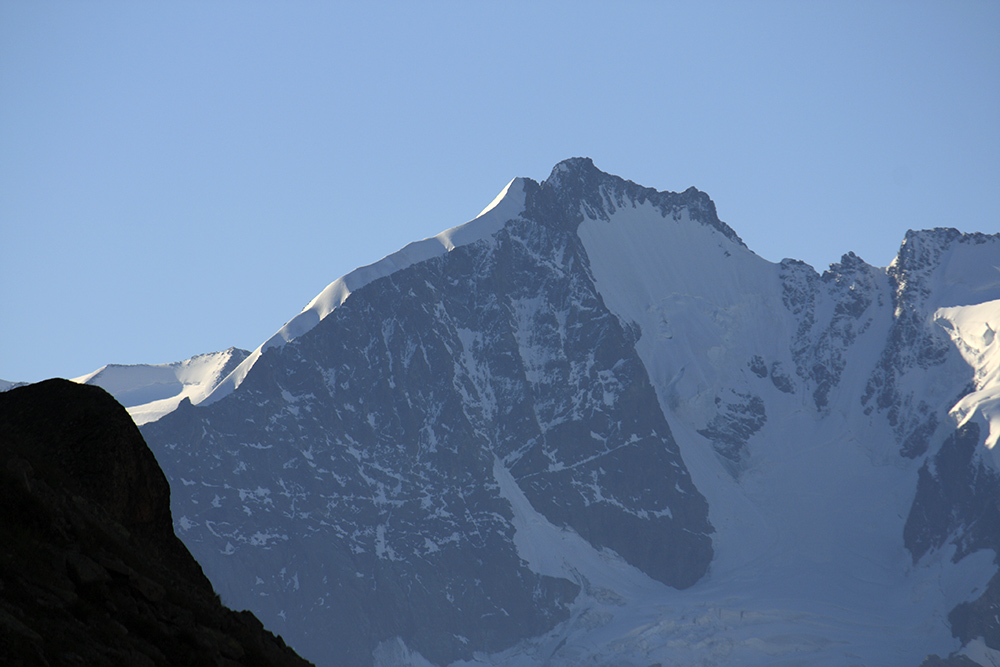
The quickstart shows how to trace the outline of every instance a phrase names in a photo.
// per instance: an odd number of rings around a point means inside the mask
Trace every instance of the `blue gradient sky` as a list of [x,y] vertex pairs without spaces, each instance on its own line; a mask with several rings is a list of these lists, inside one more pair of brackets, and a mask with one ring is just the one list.
[[964,231],[1000,231],[1000,2],[591,2],[264,3],[0,2],[0,379],[29,381],[88,373],[107,363],[163,363],[232,346],[254,349],[337,276],[475,216],[516,175],[542,180],[558,160],[589,155],[599,168],[660,190],[704,189],[750,248],[768,260],[799,258],[821,270],[851,249],[871,264],[888,265],[907,229],[952,225]]

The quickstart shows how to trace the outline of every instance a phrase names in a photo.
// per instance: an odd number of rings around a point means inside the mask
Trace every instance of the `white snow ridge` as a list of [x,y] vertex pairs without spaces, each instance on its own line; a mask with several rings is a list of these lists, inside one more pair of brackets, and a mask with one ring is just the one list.
[[331,283],[298,314],[262,345],[251,353],[247,359],[217,386],[207,399],[206,405],[219,400],[237,388],[264,351],[291,341],[309,331],[344,302],[352,292],[378,279],[415,264],[451,251],[456,247],[487,239],[508,221],[521,213],[524,205],[524,178],[515,178],[505,186],[493,201],[473,220],[429,238],[409,244],[402,249],[372,264],[357,269]]
[[107,365],[90,374],[72,379],[76,382],[100,386],[114,396],[128,411],[137,425],[153,421],[171,412],[186,398],[194,404],[200,404],[237,363],[246,357],[247,353],[236,348],[230,348],[225,351],[199,355],[180,362],[156,365]]

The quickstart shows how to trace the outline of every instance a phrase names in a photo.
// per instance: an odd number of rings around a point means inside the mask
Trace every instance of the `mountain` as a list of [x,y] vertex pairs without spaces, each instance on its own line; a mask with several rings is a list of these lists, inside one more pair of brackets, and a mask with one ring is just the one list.
[[153,421],[174,410],[184,398],[197,405],[207,398],[220,382],[228,376],[250,353],[245,350],[232,347],[224,351],[199,355],[180,362],[155,365],[145,364],[127,365],[113,364],[107,365],[90,374],[76,378],[72,381],[84,384],[100,386],[110,393],[125,406],[137,425]]
[[849,252],[822,274],[799,261],[767,262],[748,249],[702,191],[659,192],[599,171],[588,158],[560,162],[544,182],[515,178],[475,220],[404,249],[334,282],[194,405],[189,400],[141,428],[172,484],[175,527],[227,603],[252,609],[302,654],[322,664],[353,665],[802,664],[918,664],[923,661],[1000,658],[1000,580],[997,573],[1000,406],[995,332],[1000,322],[1000,237],[942,229],[908,233],[893,264],[878,269]]
[[10,389],[29,384],[24,382],[0,380],[0,392],[4,392]]
[[169,504],[170,490],[166,479],[125,409],[103,390],[60,380],[51,380],[0,393],[0,546],[0,660],[6,665],[308,665],[247,612],[237,613],[223,608],[201,569],[174,533]]

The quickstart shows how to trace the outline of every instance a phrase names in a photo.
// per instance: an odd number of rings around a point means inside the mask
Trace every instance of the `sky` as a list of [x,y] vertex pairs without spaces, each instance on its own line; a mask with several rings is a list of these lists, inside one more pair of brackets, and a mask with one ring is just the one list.
[[166,363],[233,346],[254,350],[332,281],[409,243],[471,220],[515,176],[544,180],[557,162],[573,156],[591,156],[598,168],[658,190],[701,189],[752,250],[767,260],[802,259],[821,271],[851,250],[876,267],[890,264],[907,230],[945,226],[994,234],[1000,225],[1000,1],[949,2],[433,2],[65,2],[0,0],[0,378],[16,382],[81,376],[106,364]]

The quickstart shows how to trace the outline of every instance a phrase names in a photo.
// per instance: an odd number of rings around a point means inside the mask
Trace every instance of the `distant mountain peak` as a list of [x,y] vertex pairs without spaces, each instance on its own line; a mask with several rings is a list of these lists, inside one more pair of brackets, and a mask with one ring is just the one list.
[[557,187],[563,178],[577,178],[588,174],[599,175],[607,175],[596,167],[592,159],[588,157],[573,157],[561,161],[554,166],[545,182]]

